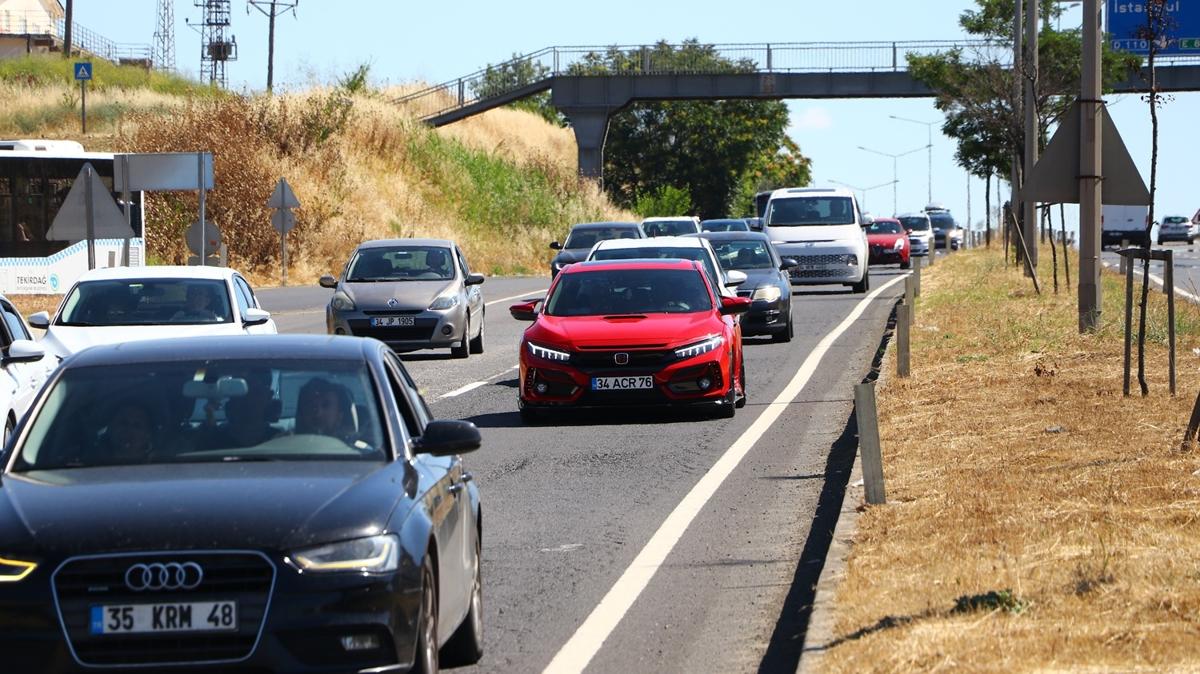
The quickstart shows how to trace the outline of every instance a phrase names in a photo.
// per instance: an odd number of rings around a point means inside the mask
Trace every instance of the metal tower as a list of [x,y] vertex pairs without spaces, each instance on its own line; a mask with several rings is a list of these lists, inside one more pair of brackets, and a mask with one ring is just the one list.
[[194,0],[194,6],[203,8],[204,13],[198,28],[201,34],[201,79],[225,89],[227,85],[226,62],[237,59],[237,46],[235,37],[227,34],[231,24],[231,0]]
[[161,70],[175,71],[174,14],[174,0],[159,0],[158,20],[157,29],[154,34],[154,51],[152,57],[154,66]]

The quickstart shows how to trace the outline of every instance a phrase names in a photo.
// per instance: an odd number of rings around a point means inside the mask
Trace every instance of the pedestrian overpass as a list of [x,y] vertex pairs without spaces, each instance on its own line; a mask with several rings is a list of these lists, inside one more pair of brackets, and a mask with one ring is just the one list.
[[[569,119],[577,140],[580,175],[600,178],[603,146],[610,116],[635,100],[669,100],[881,98],[932,98],[935,93],[908,73],[907,56],[959,50],[967,61],[1011,67],[1012,44],[985,40],[950,41],[822,42],[700,45],[650,45],[583,47],[550,47],[500,63],[462,77],[417,91],[396,100],[421,120],[436,128],[548,90],[552,104]],[[1161,60],[1156,69],[1161,92],[1200,91],[1200,60],[1188,57]],[[1148,76],[1134,72],[1127,80],[1114,87],[1115,93],[1136,93],[1148,91]],[[609,56],[617,56],[621,66],[616,71],[594,74]],[[689,47],[698,53],[694,66],[679,58]],[[715,66],[713,56],[730,65]]]

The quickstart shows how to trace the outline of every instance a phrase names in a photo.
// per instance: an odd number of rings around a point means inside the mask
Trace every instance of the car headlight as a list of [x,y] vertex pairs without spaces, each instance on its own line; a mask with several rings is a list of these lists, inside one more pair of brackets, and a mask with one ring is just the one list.
[[341,311],[351,311],[355,310],[355,305],[352,299],[343,291],[337,291],[333,296],[331,303],[334,310]]
[[711,352],[721,347],[724,342],[723,336],[719,335],[712,335],[703,340],[683,347],[677,348],[674,352],[677,358],[681,359],[685,359]]
[[351,571],[381,573],[396,571],[399,564],[399,540],[395,535],[387,534],[372,537],[334,543],[295,552],[290,556],[300,570],[310,572],[334,572]]
[[904,248],[905,240],[902,238],[898,238],[895,242],[893,248],[895,250],[900,250]]
[[759,287],[755,290],[752,296],[752,300],[762,300],[771,302],[778,300],[781,296],[781,292],[778,286],[772,285]]
[[560,362],[566,362],[570,360],[570,353],[564,351],[558,350],[528,342],[527,347],[529,351],[533,356],[548,360]]
[[19,582],[29,575],[38,565],[34,562],[25,561],[11,558],[0,557],[0,583],[7,582]]
[[457,294],[453,295],[447,295],[436,298],[429,308],[431,310],[446,310],[458,305],[459,301]]

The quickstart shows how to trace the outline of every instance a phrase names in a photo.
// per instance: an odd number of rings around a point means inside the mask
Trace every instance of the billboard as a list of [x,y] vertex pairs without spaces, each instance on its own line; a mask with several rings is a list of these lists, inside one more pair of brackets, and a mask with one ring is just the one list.
[[[87,241],[80,241],[53,255],[41,258],[0,258],[0,294],[12,295],[27,294],[64,294],[88,268]],[[97,268],[119,266],[124,239],[96,239],[95,244]],[[143,265],[144,240],[140,238],[133,238],[130,247],[130,267]]]
[[[1160,40],[1157,54],[1164,56],[1200,55],[1200,0],[1167,0],[1164,4],[1166,23],[1164,40]],[[1116,50],[1145,54],[1149,52],[1149,43],[1144,37],[1147,26],[1147,13],[1148,0],[1106,0],[1107,31],[1111,47]]]

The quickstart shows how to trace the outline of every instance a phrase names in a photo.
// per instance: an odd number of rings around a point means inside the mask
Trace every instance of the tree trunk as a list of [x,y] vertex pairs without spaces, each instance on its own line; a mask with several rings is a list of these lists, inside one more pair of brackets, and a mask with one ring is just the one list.
[[1052,256],[1053,282],[1054,293],[1057,294],[1059,290],[1059,279],[1058,268],[1057,249],[1053,241],[1053,230],[1052,219],[1049,204],[1042,211],[1041,225],[1044,237],[1046,231],[1050,231],[1050,249]]
[[1065,205],[1060,202],[1060,224],[1061,230],[1065,280],[1067,290],[1069,291],[1071,287],[1069,261],[1069,248],[1067,240],[1067,235],[1065,227]]
[[991,203],[990,199],[991,193],[991,180],[992,176],[990,170],[985,177],[985,246],[990,248],[991,240]]
[[1158,142],[1157,87],[1155,65],[1158,37],[1161,32],[1164,8],[1162,1],[1148,3],[1147,14],[1149,39],[1148,65],[1150,80],[1148,99],[1150,108],[1152,131],[1152,145],[1149,212],[1147,218],[1145,239],[1144,243],[1147,254],[1143,262],[1142,284],[1139,311],[1138,354],[1138,380],[1142,396],[1148,395],[1148,387],[1145,377],[1145,356],[1146,320],[1149,289],[1149,252],[1155,212]]

